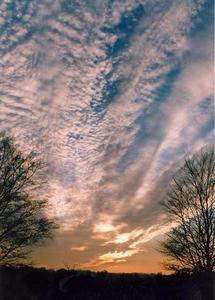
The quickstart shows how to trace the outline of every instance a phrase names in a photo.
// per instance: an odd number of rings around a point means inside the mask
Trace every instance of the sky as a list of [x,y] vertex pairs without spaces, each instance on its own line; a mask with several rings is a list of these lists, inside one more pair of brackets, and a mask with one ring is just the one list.
[[160,241],[164,238],[169,226],[161,209],[160,202],[164,198],[172,176],[182,163],[185,156],[194,153],[212,141],[214,134],[213,67],[213,1],[195,0],[40,0],[27,1],[3,0],[0,5],[0,130],[13,137],[24,151],[35,151],[48,164],[44,174],[48,182],[40,191],[40,197],[48,199],[50,206],[47,214],[55,219],[59,226],[52,241],[34,251],[33,259],[37,265],[50,268],[73,267],[95,270],[107,270],[111,272],[161,272],[162,268],[162,258],[158,251]]

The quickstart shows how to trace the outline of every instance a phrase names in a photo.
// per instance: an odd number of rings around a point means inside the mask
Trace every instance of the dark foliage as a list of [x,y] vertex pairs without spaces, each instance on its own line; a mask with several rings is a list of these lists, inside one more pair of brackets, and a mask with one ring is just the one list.
[[105,272],[97,272],[70,270],[61,269],[57,271],[49,270],[42,268],[38,269],[26,266],[18,267],[0,266],[0,299],[9,300],[28,300],[32,299],[37,300],[113,300],[189,300],[213,300],[215,295],[214,293],[215,273],[208,273],[192,275],[183,273],[175,275],[171,275],[167,276],[159,274],[155,275],[134,274],[113,274]]

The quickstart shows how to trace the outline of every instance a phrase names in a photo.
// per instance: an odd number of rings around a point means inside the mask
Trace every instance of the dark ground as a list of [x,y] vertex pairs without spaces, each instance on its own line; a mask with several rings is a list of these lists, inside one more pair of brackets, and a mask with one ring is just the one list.
[[36,268],[24,266],[20,267],[12,267],[0,266],[0,299],[4,300],[91,300],[176,300],[215,300],[215,273],[211,274],[200,274],[190,275],[186,274],[176,275],[163,275],[159,274],[155,275],[135,274],[115,274],[104,272],[97,272],[70,270],[61,269],[57,271],[49,270],[42,268]]

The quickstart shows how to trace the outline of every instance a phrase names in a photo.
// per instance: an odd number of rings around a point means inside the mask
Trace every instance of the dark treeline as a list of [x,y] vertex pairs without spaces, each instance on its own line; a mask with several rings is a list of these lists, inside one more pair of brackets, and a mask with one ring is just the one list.
[[70,300],[150,300],[192,300],[210,300],[215,299],[215,273],[209,273],[189,274],[183,273],[172,275],[153,274],[149,275],[135,273],[131,274],[126,273],[116,274],[105,272],[97,272],[61,269],[56,271],[43,268],[37,268],[26,266],[16,267],[0,266],[0,299],[5,300]]
[[163,202],[169,224],[176,223],[176,227],[171,228],[161,248],[162,253],[166,255],[166,269],[173,271],[175,275],[149,274],[114,274],[106,272],[98,272],[61,269],[57,271],[31,267],[27,263],[34,245],[42,245],[45,240],[53,236],[53,231],[57,226],[54,221],[48,218],[45,212],[48,206],[48,201],[34,198],[36,188],[41,188],[41,173],[43,164],[33,152],[26,156],[21,152],[10,138],[3,137],[0,141],[0,300],[119,300],[215,300],[215,190],[215,153],[214,149],[203,150],[192,157],[185,159],[184,165],[177,172],[170,185],[170,189]]

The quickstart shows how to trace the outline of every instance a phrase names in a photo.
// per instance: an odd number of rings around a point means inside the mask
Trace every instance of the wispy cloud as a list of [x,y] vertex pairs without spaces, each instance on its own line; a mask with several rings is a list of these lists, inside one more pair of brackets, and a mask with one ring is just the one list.
[[98,260],[102,262],[100,263],[105,263],[118,262],[122,262],[126,261],[126,258],[131,256],[137,253],[139,251],[135,250],[128,250],[124,252],[120,252],[114,251],[116,252],[110,252],[102,255],[98,257]]
[[76,246],[75,248],[75,246],[70,249],[73,251],[81,251],[81,252],[86,250],[88,248],[85,246]]
[[136,229],[130,232],[122,233],[121,233],[116,236],[116,238],[110,241],[106,242],[106,244],[112,243],[115,244],[120,244],[125,243],[131,240],[131,241],[135,239],[141,235],[143,234],[143,230],[141,229]]
[[[60,224],[59,236],[72,234],[82,226],[81,236],[84,242],[72,245],[72,237],[66,245],[67,250],[88,255],[95,256],[96,263],[125,260],[143,249],[141,245],[148,242],[163,233],[166,229],[160,210],[159,201],[164,195],[171,177],[185,155],[194,152],[210,141],[213,134],[212,116],[213,110],[212,21],[210,2],[201,0],[193,1],[130,0],[126,1],[80,1],[73,4],[67,1],[23,1],[14,5],[11,0],[0,3],[0,36],[1,44],[0,129],[14,136],[24,149],[36,149],[49,164],[45,175],[50,183],[42,193],[53,204],[50,214],[56,216]],[[86,241],[90,243],[85,250],[81,250]]]

